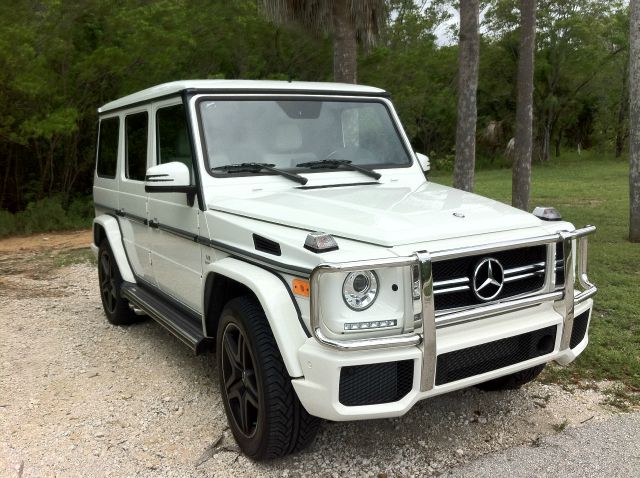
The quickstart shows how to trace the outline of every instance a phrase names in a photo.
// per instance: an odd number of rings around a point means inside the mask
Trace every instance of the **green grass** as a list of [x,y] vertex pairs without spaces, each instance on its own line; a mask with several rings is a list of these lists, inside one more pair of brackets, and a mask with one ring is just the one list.
[[[534,165],[532,176],[532,192],[531,205],[548,205],[557,207],[566,219],[578,227],[594,223],[598,228],[596,235],[589,238],[589,277],[599,288],[590,330],[590,344],[582,355],[567,368],[552,368],[551,375],[554,380],[563,381],[585,379],[610,379],[622,381],[632,392],[640,392],[640,256],[640,245],[628,242],[629,209],[628,182],[628,164],[626,160],[615,160],[585,151],[582,156],[566,155],[543,165]],[[509,203],[511,196],[511,171],[507,169],[482,170],[476,173],[476,193]],[[451,184],[451,173],[439,173],[435,171],[430,177],[436,183]]]
[[92,251],[86,247],[82,249],[76,249],[68,251],[61,251],[52,256],[53,265],[57,267],[63,267],[75,264],[79,264],[86,263],[95,265],[97,263]]

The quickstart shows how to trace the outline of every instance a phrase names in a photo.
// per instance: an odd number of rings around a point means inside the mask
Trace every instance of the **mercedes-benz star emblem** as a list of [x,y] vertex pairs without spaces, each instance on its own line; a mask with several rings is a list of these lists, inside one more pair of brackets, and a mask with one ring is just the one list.
[[476,297],[483,301],[488,301],[497,297],[500,293],[504,284],[504,273],[503,268],[499,261],[493,258],[487,258],[478,263],[474,271],[472,282],[473,290]]

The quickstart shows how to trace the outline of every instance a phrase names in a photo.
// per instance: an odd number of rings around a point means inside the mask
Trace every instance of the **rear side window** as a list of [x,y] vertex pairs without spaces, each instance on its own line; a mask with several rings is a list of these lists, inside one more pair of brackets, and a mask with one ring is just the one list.
[[99,131],[99,141],[97,167],[97,173],[99,177],[115,178],[116,174],[116,170],[118,153],[119,125],[119,118],[115,117],[101,120]]
[[159,109],[156,114],[157,134],[158,164],[162,164],[175,161],[181,162],[187,165],[192,171],[192,153],[189,138],[185,110],[183,104]]
[[125,120],[126,142],[126,177],[133,180],[144,181],[147,167],[147,148],[148,126],[148,114],[143,112],[127,116]]

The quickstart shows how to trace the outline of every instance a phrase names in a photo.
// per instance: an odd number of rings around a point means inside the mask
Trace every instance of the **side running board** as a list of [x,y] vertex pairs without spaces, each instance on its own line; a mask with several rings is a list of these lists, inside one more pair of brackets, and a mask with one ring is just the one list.
[[205,351],[209,345],[208,339],[204,337],[200,323],[192,317],[158,297],[157,295],[134,283],[127,282],[123,282],[121,286],[121,295],[128,300],[136,307],[142,310],[179,339],[197,354]]

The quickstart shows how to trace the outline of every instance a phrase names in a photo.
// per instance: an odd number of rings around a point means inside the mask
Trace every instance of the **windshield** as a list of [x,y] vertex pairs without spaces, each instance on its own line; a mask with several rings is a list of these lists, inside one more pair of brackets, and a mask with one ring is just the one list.
[[[410,159],[395,128],[387,108],[380,102],[324,100],[207,100],[199,103],[210,171],[225,166],[246,163],[263,163],[281,169],[309,169],[309,162],[328,160],[339,160],[367,168],[409,166]],[[315,165],[314,171],[335,168],[335,164]]]

